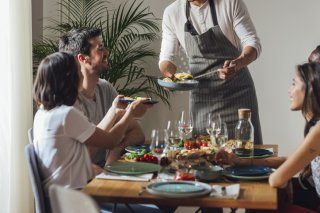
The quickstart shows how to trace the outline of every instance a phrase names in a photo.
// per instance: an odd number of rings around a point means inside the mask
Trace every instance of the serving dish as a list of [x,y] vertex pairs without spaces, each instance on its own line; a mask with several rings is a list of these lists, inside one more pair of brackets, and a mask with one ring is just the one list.
[[161,86],[167,88],[171,90],[186,91],[191,90],[197,87],[199,82],[200,81],[194,80],[185,80],[174,82],[169,82],[162,79],[157,79],[157,83]]

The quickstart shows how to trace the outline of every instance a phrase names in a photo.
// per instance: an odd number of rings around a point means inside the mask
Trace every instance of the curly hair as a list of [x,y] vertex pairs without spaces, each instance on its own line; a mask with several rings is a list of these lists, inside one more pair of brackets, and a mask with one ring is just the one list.
[[78,66],[75,59],[73,55],[67,53],[61,52],[57,52],[47,56],[47,57],[42,60],[38,68],[37,74],[34,85],[33,91],[34,99],[38,106],[43,105],[44,109],[48,110],[52,109],[57,106],[64,105],[73,106],[78,96],[79,80]]
[[100,29],[95,28],[91,28],[83,27],[85,28],[74,29],[70,31],[61,37],[59,41],[59,51],[62,52],[66,52],[71,54],[75,56],[78,54],[84,54],[89,55],[90,53],[90,45],[89,40],[96,37],[101,35],[102,33]]

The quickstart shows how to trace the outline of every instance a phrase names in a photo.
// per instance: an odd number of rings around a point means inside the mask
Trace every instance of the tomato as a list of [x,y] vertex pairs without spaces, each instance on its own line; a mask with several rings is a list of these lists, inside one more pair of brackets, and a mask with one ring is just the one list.
[[208,142],[202,142],[202,146],[207,147],[208,146]]
[[200,141],[196,141],[195,144],[196,144],[196,148],[200,148],[202,146],[202,142]]
[[138,162],[141,160],[140,157],[135,157],[134,160]]

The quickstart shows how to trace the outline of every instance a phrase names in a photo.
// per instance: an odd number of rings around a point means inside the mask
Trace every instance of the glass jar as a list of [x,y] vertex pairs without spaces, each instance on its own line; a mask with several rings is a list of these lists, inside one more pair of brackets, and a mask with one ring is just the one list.
[[239,109],[238,112],[239,120],[236,126],[235,131],[235,135],[236,145],[235,152],[238,156],[247,157],[253,157],[254,141],[254,128],[251,122],[251,110],[249,109]]

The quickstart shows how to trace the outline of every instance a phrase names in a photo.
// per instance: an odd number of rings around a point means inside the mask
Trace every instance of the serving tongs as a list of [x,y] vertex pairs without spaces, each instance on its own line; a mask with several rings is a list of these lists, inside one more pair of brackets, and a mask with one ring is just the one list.
[[201,73],[205,73],[197,76],[194,76],[193,79],[196,80],[204,78],[212,77],[217,74],[219,73],[218,69],[215,69],[208,72],[207,71],[217,66],[216,64],[212,64],[210,65],[201,71]]
[[192,79],[196,80],[201,79],[205,77],[208,77],[206,78],[211,77],[212,77],[220,72],[217,70],[213,70],[211,71],[210,71],[206,73],[196,76]]

